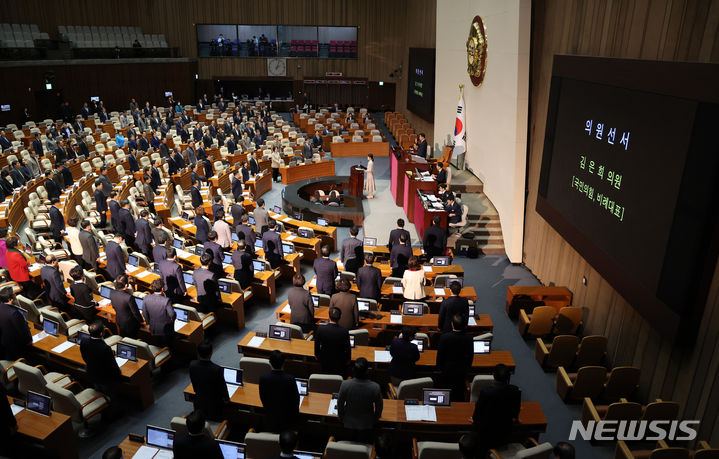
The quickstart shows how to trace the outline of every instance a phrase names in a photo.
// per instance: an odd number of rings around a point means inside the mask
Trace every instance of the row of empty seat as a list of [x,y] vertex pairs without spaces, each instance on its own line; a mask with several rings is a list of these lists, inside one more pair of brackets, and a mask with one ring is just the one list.
[[0,47],[9,48],[33,48],[35,45],[34,40],[45,40],[49,39],[49,34],[40,31],[37,24],[12,24],[4,23],[0,25]]
[[160,34],[143,34],[139,27],[117,26],[59,26],[58,31],[62,39],[70,42],[73,47],[82,48],[114,48],[115,46],[123,48],[132,48],[136,39],[142,47],[157,48],[167,48],[168,46],[164,35]]

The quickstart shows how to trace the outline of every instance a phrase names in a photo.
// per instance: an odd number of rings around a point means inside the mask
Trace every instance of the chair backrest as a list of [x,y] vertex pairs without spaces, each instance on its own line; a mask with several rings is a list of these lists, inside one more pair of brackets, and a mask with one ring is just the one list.
[[37,325],[41,325],[40,313],[33,301],[27,298],[22,295],[16,295],[16,298],[18,306],[23,309],[26,313],[27,320]]
[[331,441],[327,443],[325,451],[325,459],[371,459],[372,445],[345,441],[337,442]]
[[397,389],[397,398],[401,400],[406,399],[422,399],[424,388],[433,388],[434,383],[431,377],[424,377],[422,378],[416,378],[402,381]]
[[715,459],[719,458],[719,448],[709,448],[707,449],[699,449],[694,452],[693,459]]
[[429,441],[418,442],[418,459],[461,459],[462,457],[459,451],[459,446],[457,442],[452,443]]
[[609,400],[613,400],[630,396],[638,386],[640,374],[639,368],[628,366],[620,366],[612,369],[605,385],[603,397]]
[[492,375],[475,375],[471,383],[470,398],[470,402],[474,403],[478,400],[481,390],[492,385],[494,378]]
[[350,335],[354,336],[355,346],[369,346],[369,330],[365,329],[356,329],[354,330],[350,330],[349,333]]
[[[186,418],[178,416],[171,418],[170,426],[175,432],[177,434],[189,434],[186,422]],[[203,432],[207,437],[215,439],[213,433],[209,423],[205,422],[205,427]]]
[[68,328],[66,323],[60,312],[56,310],[52,309],[44,309],[40,311],[43,319],[47,318],[48,319],[56,322],[59,324],[58,331],[59,334],[68,335]]
[[255,432],[247,432],[245,439],[247,459],[263,459],[269,457],[279,456],[281,452],[279,444],[279,434],[268,433],[264,432],[259,433]]
[[529,327],[526,333],[532,336],[543,336],[548,334],[551,332],[553,325],[553,321],[556,311],[553,307],[545,306],[539,306],[533,310]]
[[691,457],[689,449],[684,448],[676,447],[666,448],[656,449],[651,452],[648,459],[687,459]]
[[588,366],[580,368],[577,374],[570,397],[575,400],[581,400],[586,397],[593,399],[597,397],[601,393],[606,376],[606,370],[604,367],[596,366]]
[[555,322],[555,328],[554,332],[558,334],[576,334],[579,328],[582,323],[583,311],[582,307],[570,306],[566,306],[561,308]]
[[570,367],[575,357],[579,343],[579,338],[573,335],[561,335],[555,337],[552,343],[551,348],[544,365],[550,368],[555,368],[561,366]]
[[641,404],[633,402],[616,402],[609,405],[605,414],[603,420],[639,420],[642,415],[642,408]]
[[302,329],[299,325],[278,321],[275,325],[283,326],[290,329],[290,338],[295,339],[305,339]]
[[457,276],[453,274],[440,274],[436,276],[434,283],[434,287],[437,288],[447,288],[450,283],[450,279],[457,279]]
[[340,386],[342,383],[343,379],[340,375],[324,374],[313,374],[309,376],[308,391],[311,392],[330,394],[339,392]]
[[643,411],[642,420],[650,421],[655,420],[678,420],[679,406],[678,402],[657,400],[657,401],[647,404]]
[[22,362],[16,362],[13,367],[18,379],[18,391],[23,394],[26,395],[28,391],[32,391],[47,395],[46,382],[40,369],[26,364]]
[[253,384],[259,384],[260,376],[268,372],[272,369],[268,359],[249,357],[242,357],[240,360],[240,368],[243,372],[243,380],[248,383]]
[[137,348],[136,355],[137,358],[146,360],[149,362],[151,370],[155,368],[155,359],[153,354],[150,349],[149,345],[143,341],[126,337],[122,337],[122,342],[133,345]]
[[551,443],[547,442],[517,452],[515,456],[516,459],[549,459],[553,458],[553,447]]
[[82,423],[84,420],[82,413],[82,407],[74,395],[71,391],[60,386],[50,383],[46,385],[48,393],[52,397],[53,411],[59,412],[68,416],[76,423]]
[[600,364],[606,354],[607,340],[606,336],[596,335],[592,335],[583,337],[578,349],[575,365],[578,367]]

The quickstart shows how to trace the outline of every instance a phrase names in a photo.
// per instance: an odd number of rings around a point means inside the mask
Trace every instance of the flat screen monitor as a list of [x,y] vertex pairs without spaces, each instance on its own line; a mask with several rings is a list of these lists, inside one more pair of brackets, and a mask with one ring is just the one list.
[[248,216],[248,223],[251,225],[255,225],[256,222],[254,217],[252,216]]
[[58,336],[59,326],[58,322],[45,318],[43,320],[43,331],[49,335],[56,337]]
[[237,242],[239,241],[239,237],[237,233],[232,233],[231,235],[232,241]]
[[423,405],[444,406],[450,406],[450,389],[440,389],[425,388],[423,391]]
[[232,442],[224,440],[216,440],[220,447],[220,449],[223,459],[245,459],[246,455],[245,450],[246,448],[244,444]]
[[369,311],[370,309],[370,302],[366,300],[358,300],[358,308],[360,312],[365,311]]
[[91,96],[90,99],[91,101],[98,102],[100,101],[100,97],[98,96]]
[[363,245],[367,247],[376,247],[377,245],[377,238],[375,237],[364,237],[363,240]]
[[476,313],[475,306],[473,305],[469,305],[469,316],[471,317],[475,316],[475,311]]
[[293,454],[295,458],[300,459],[319,459],[323,457],[322,453],[309,452],[303,451],[294,451]]
[[473,343],[474,354],[489,354],[491,351],[491,343],[490,341],[482,340],[474,340]]
[[178,308],[173,308],[176,314],[176,320],[179,320],[183,322],[188,322],[188,314],[186,310]]
[[143,306],[144,302],[143,298],[138,297],[134,297],[135,302],[140,313],[144,312],[143,311]]
[[223,367],[223,373],[224,381],[228,384],[236,385],[241,387],[243,384],[243,379],[242,377],[243,373],[241,369],[239,369],[228,367]]
[[273,209],[274,213],[279,214],[283,213],[282,212],[282,208],[280,206],[276,205],[275,205]]
[[290,243],[284,243],[283,241],[282,246],[282,250],[284,255],[286,255],[293,254],[295,250],[294,249],[294,245]]
[[185,284],[189,284],[189,285],[193,284],[194,281],[193,276],[191,273],[183,272],[183,280]]
[[448,256],[435,256],[433,260],[433,265],[438,267],[442,267],[449,266],[450,264],[450,257]]
[[263,249],[263,243],[262,239],[256,239],[254,245],[255,249]]
[[154,265],[153,270],[155,274],[160,275],[159,263],[155,262]]
[[182,219],[187,220],[189,220],[189,213],[185,212],[184,211],[181,215]]
[[232,254],[228,253],[224,253],[223,256],[223,263],[228,264],[232,264]]
[[205,253],[205,250],[203,246],[199,245],[195,246],[195,255],[200,256]]
[[303,214],[300,212],[294,212],[293,215],[294,219],[299,220],[303,220]]
[[232,285],[228,282],[226,282],[221,280],[219,281],[218,282],[218,288],[221,293],[230,294],[232,290]]
[[177,249],[184,249],[184,241],[178,238],[174,238],[173,241],[173,247]]
[[320,305],[320,298],[318,295],[314,294],[311,295],[314,307],[319,307]]
[[169,97],[173,96],[173,92],[171,91],[165,91],[164,93],[164,97],[168,98]]
[[420,353],[423,352],[424,348],[424,340],[420,339],[414,339],[410,341],[415,344],[417,347]]
[[289,341],[291,338],[290,333],[290,328],[288,327],[277,325],[270,325],[269,330],[268,337],[275,339],[285,340]]
[[415,302],[403,302],[402,313],[403,315],[414,316],[422,316],[424,312],[424,304]]
[[119,342],[117,345],[117,357],[123,358],[134,362],[137,360],[136,355],[137,348],[133,345],[127,344],[128,343]]
[[89,333],[83,331],[79,331],[77,337],[77,342],[78,344],[85,340],[85,339],[89,339],[90,337]]
[[308,379],[296,378],[295,379],[299,395],[304,396],[308,395]]
[[112,290],[109,286],[105,285],[101,285],[100,288],[100,295],[102,298],[109,299]]
[[328,221],[324,218],[318,218],[317,221],[317,225],[325,227],[329,226]]
[[9,104],[4,104],[0,105],[0,111],[1,111],[5,112],[10,111],[11,107]]
[[28,390],[26,400],[26,408],[31,411],[40,414],[44,416],[50,416],[51,406],[51,397]]
[[298,231],[298,236],[300,237],[307,238],[311,238],[313,237],[313,233],[311,229],[303,228],[299,228]]
[[252,261],[253,265],[253,270],[255,273],[258,272],[264,272],[265,270],[265,265],[263,261],[259,260],[254,260]]
[[139,260],[137,256],[130,255],[128,258],[128,263],[129,265],[137,267],[139,264]]
[[147,425],[146,430],[146,441],[148,445],[165,449],[172,449],[175,432],[174,430],[157,427],[155,426]]
[[355,340],[355,336],[353,335],[349,335],[349,339],[351,348],[355,348],[356,343]]

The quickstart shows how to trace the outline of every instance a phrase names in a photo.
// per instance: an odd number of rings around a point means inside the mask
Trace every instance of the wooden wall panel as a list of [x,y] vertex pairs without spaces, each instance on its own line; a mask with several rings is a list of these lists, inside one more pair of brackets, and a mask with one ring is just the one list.
[[[610,362],[615,365],[635,365],[641,367],[640,395],[645,401],[657,398],[677,400],[681,405],[683,418],[702,420],[699,437],[719,444],[719,380],[719,355],[716,351],[719,344],[719,265],[716,269],[700,327],[694,345],[681,347],[659,336],[640,316],[535,210],[542,153],[553,56],[558,53],[614,57],[703,62],[719,62],[719,2],[703,0],[538,0],[534,2],[528,184],[523,261],[542,282],[568,286],[575,293],[575,303],[586,308],[586,334],[604,334],[609,338],[608,351]],[[582,275],[588,278],[588,286],[581,285]]]

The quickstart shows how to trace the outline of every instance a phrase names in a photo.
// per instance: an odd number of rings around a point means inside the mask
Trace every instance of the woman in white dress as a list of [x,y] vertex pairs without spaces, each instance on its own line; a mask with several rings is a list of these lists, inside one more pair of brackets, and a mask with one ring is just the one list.
[[368,154],[368,164],[365,173],[365,178],[364,191],[368,193],[368,198],[373,200],[375,190],[374,171],[374,167],[373,154]]

